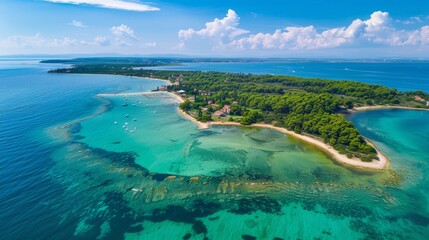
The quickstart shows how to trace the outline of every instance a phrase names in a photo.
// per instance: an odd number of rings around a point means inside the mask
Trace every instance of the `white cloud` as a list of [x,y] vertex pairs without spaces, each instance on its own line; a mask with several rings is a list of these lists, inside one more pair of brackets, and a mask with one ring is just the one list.
[[113,52],[134,54],[139,51],[150,52],[156,51],[157,47],[157,42],[151,41],[143,41],[138,39],[135,41],[128,41],[125,39],[112,36],[95,35],[89,38],[83,38],[68,36],[53,38],[49,38],[45,37],[40,34],[33,35],[16,35],[5,38],[0,38],[0,54],[18,54],[61,53],[109,53]]
[[203,38],[208,38],[214,41],[218,44],[222,45],[224,41],[228,41],[237,37],[244,34],[249,33],[249,31],[242,29],[238,28],[240,18],[234,10],[229,9],[225,17],[222,19],[215,18],[212,22],[206,22],[205,27],[199,30],[195,30],[192,28],[185,30],[180,30],[178,33],[179,38],[182,40],[181,45],[184,45],[184,41],[192,38],[196,36]]
[[95,45],[102,46],[109,46],[110,44],[109,38],[108,40],[106,37],[101,36],[97,36],[94,40]]
[[423,27],[408,34],[407,35],[406,39],[398,44],[399,45],[429,45],[429,26],[423,26]]
[[26,49],[49,48],[73,47],[80,46],[109,46],[111,42],[107,38],[100,36],[96,36],[93,40],[89,41],[66,37],[61,38],[47,39],[43,37],[40,33],[28,36],[22,35],[14,35],[0,41],[0,47],[7,49]]
[[54,39],[52,45],[57,47],[60,46],[60,47],[62,46],[66,47],[73,46],[83,45],[87,45],[88,44],[84,41],[79,41],[75,39],[71,39],[67,37],[65,37],[61,39]]
[[372,12],[370,19],[364,21],[365,25],[366,25],[365,29],[367,33],[378,32],[383,31],[391,29],[390,28],[391,19],[388,12],[385,12],[377,11],[373,13]]
[[0,40],[0,46],[5,49],[10,48],[20,48],[37,47],[46,44],[47,40],[42,37],[40,33],[36,33],[38,34],[28,36],[24,35],[15,35],[7,37],[6,39]]
[[130,37],[134,38],[135,37],[134,32],[134,30],[126,25],[124,24],[119,25],[121,26],[113,26],[111,29],[111,31],[115,36],[120,37]]
[[74,20],[70,23],[68,24],[75,27],[81,28],[88,27],[81,22],[81,21]]
[[[349,25],[345,27],[341,27],[331,28],[324,31],[318,31],[314,26],[294,27],[286,27],[283,29],[278,29],[271,33],[258,33],[243,37],[242,36],[250,32],[239,28],[239,16],[232,10],[228,10],[226,17],[205,23],[205,28],[198,30],[192,28],[178,31],[179,42],[175,49],[184,49],[187,40],[197,37],[210,39],[215,44],[215,48],[228,46],[233,48],[242,49],[318,49],[335,48],[343,46],[364,46],[378,44],[378,45],[393,46],[429,45],[429,26],[424,26],[416,30],[398,30],[393,27],[394,22],[389,15],[389,13],[380,11],[373,12],[367,20],[356,19]],[[420,17],[411,17],[410,20],[421,23],[422,21]]]
[[177,45],[173,47],[173,49],[178,50],[184,50],[185,48],[185,42],[182,40],[181,39]]
[[134,44],[139,42],[141,40],[135,36],[134,31],[133,29],[124,24],[122,24],[118,26],[114,26],[110,29],[112,33],[112,34],[116,36],[114,43],[115,44],[122,47],[129,47],[134,46]]
[[133,11],[145,12],[146,11],[159,11],[160,9],[156,7],[150,6],[151,5],[136,2],[120,0],[44,0],[48,2],[58,3],[62,3],[78,5],[91,5],[103,8],[115,9]]
[[420,18],[422,17],[417,16],[409,18],[417,23],[421,23],[424,21]]
[[349,26],[333,28],[320,32],[313,26],[299,27],[287,27],[283,29],[276,29],[273,34],[267,33],[259,33],[237,39],[232,40],[229,45],[234,48],[243,49],[313,49],[334,48],[346,45],[357,45],[380,44],[390,46],[425,45],[429,44],[429,26],[424,26],[421,28],[413,31],[399,30],[395,29],[392,25],[392,20],[387,12],[378,11],[371,14],[370,18],[364,21],[357,19],[352,22]]
[[395,20],[396,22],[401,23],[406,25],[410,25],[422,23],[424,22],[424,18],[423,20],[422,17],[418,16],[413,16],[415,17],[410,17],[409,19],[405,20]]
[[108,38],[99,35],[94,38],[94,40],[90,41],[81,40],[65,37],[61,39],[54,39],[51,45],[56,47],[60,47],[62,46],[66,47],[81,46],[109,46],[110,42]]

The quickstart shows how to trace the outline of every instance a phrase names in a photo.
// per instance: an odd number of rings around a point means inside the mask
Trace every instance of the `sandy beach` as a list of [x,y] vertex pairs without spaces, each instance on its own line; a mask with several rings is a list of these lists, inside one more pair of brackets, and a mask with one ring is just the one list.
[[172,85],[171,81],[164,79],[157,78],[153,77],[145,77],[135,76],[131,76],[131,78],[139,78],[147,80],[152,80],[161,81],[167,83],[167,85]]
[[208,123],[201,122],[195,119],[195,118],[188,114],[183,111],[182,109],[178,108],[178,111],[180,115],[189,120],[193,122],[197,125],[199,130],[202,130],[210,128],[210,124]]
[[348,111],[352,113],[354,112],[365,111],[383,109],[399,109],[412,110],[425,111],[429,111],[429,109],[425,108],[415,108],[411,107],[395,106],[380,105],[376,105],[374,106],[370,106],[356,107]]
[[305,135],[296,133],[287,129],[273,126],[268,124],[253,124],[252,127],[257,127],[273,129],[278,131],[289,135],[302,140],[315,146],[327,152],[337,161],[343,164],[355,167],[370,169],[381,170],[385,169],[387,166],[389,161],[387,157],[383,154],[371,143],[370,144],[376,149],[379,160],[370,162],[364,162],[359,159],[355,158],[351,158],[351,159],[335,150],[333,147],[321,141],[310,136]]
[[[370,144],[376,149],[379,160],[375,160],[371,162],[364,162],[357,158],[349,158],[345,155],[341,154],[331,146],[313,137],[293,132],[284,128],[276,127],[272,125],[268,124],[253,124],[248,126],[249,127],[266,128],[271,129],[287,134],[291,136],[299,139],[307,143],[311,144],[328,153],[333,157],[333,159],[342,164],[349,166],[360,168],[376,170],[383,170],[387,168],[389,161],[389,159],[382,153],[371,143],[368,140],[368,144]],[[244,126],[239,123],[235,122],[213,122],[203,123],[198,121],[194,118],[183,111],[179,109],[179,113],[186,118],[198,125],[198,129],[207,129],[211,126]]]
[[175,98],[180,102],[181,102],[185,101],[179,96],[175,94],[169,93],[171,92],[161,91],[141,91],[143,92],[138,92],[120,93],[107,93],[97,94],[98,97],[105,97],[124,96],[136,96],[153,95],[169,95]]

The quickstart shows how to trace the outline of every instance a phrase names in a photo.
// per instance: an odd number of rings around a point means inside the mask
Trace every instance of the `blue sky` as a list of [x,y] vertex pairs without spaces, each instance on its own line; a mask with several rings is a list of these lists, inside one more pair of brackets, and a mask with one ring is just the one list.
[[368,0],[352,1],[348,0],[254,1],[245,0],[163,1],[154,0],[149,3],[135,0],[3,0],[0,6],[0,55],[17,54],[90,54],[105,53],[130,54],[180,54],[202,56],[251,57],[429,57],[429,1],[415,0]]

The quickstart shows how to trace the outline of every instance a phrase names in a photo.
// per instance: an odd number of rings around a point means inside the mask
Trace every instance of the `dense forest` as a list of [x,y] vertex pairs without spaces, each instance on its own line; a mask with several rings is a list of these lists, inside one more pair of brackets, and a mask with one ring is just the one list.
[[[262,122],[285,128],[299,133],[311,135],[320,139],[332,146],[341,153],[350,157],[357,157],[364,161],[370,161],[377,158],[375,149],[368,145],[351,122],[346,120],[342,113],[357,106],[380,105],[394,105],[425,108],[429,96],[422,91],[403,93],[383,86],[347,81],[338,81],[318,79],[308,79],[286,76],[239,74],[215,72],[145,70],[121,66],[117,64],[81,64],[71,68],[53,70],[49,73],[96,73],[146,77],[152,77],[170,80],[173,84],[167,87],[168,91],[184,91],[184,97],[190,100],[183,102],[180,107],[201,121],[208,121],[212,120],[213,113],[226,105],[231,109],[227,116],[229,121],[237,121],[244,125]],[[423,99],[416,100],[416,95]]]

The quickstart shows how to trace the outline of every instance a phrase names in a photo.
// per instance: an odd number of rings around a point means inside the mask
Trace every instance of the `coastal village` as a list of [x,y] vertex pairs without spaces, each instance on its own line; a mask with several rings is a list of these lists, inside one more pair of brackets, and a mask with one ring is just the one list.
[[[200,116],[200,118],[203,114],[211,116],[205,119],[206,121],[210,120],[214,118],[218,120],[227,119],[231,120],[231,105],[227,104],[217,104],[212,100],[208,100],[205,98],[207,105],[206,107],[201,107],[200,110],[202,112],[191,112],[191,115],[196,116]],[[193,94],[189,96],[185,90],[181,89],[176,91],[175,90],[176,95],[180,96],[184,102],[189,101],[190,103],[194,103],[197,95],[208,97],[212,95],[212,92],[198,91],[197,94]],[[162,85],[155,90],[157,91],[168,91],[170,86],[181,86],[182,81],[184,80],[184,76],[181,74],[177,76],[169,76],[168,81],[172,84]],[[238,102],[232,100],[231,104],[238,106]]]
[[[188,112],[199,120],[204,122],[212,120],[223,121],[239,120],[243,117],[235,115],[233,119],[232,114],[231,106],[234,105],[238,107],[238,102],[234,101],[229,104],[220,104],[216,103],[212,100],[207,100],[215,93],[208,91],[203,91],[194,89],[194,93],[189,93],[182,89],[180,89],[173,92],[178,96],[185,102],[194,103],[197,96],[205,96],[204,100],[208,105],[200,108],[199,112],[193,111]],[[182,73],[177,76],[172,75],[168,78],[169,84],[162,85],[153,91],[168,91],[172,89],[172,87],[176,88],[180,87],[185,78]],[[429,107],[429,99],[425,99],[424,97],[417,95],[413,95],[415,96],[410,96],[412,101],[422,103],[425,107]],[[153,78],[155,77],[152,74],[148,77]],[[205,118],[201,118],[204,113]]]

